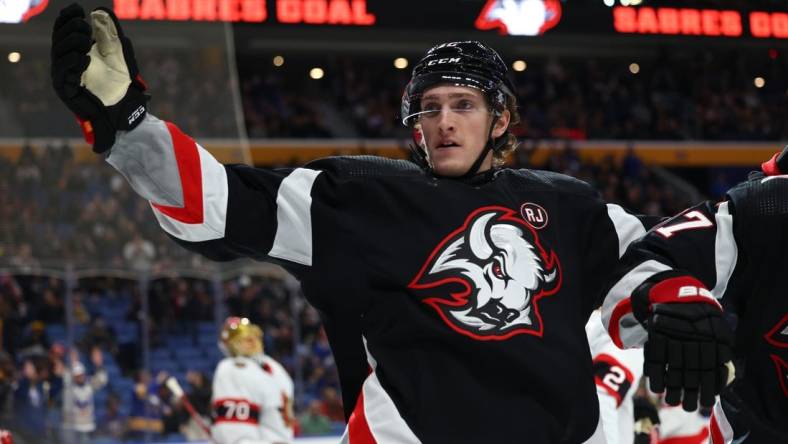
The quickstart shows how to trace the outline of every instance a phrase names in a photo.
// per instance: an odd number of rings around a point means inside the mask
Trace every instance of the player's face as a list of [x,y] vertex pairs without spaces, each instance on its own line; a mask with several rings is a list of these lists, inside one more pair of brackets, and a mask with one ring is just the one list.
[[[423,146],[427,152],[431,166],[436,174],[444,176],[460,176],[466,173],[477,159],[487,142],[493,115],[482,93],[474,88],[449,85],[443,85],[427,89],[421,98],[421,113],[419,120]],[[505,131],[509,121],[509,114],[506,110],[497,121],[493,133],[493,137],[500,137]],[[489,152],[478,170],[486,170],[492,167],[492,152]]]
[[262,341],[257,337],[253,335],[245,335],[239,342],[239,349],[240,353],[246,356],[254,356],[262,353],[263,351]]

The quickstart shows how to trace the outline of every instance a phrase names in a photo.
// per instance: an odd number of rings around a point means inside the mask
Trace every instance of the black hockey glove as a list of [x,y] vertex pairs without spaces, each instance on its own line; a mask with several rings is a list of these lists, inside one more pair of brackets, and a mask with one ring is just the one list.
[[98,8],[91,13],[89,23],[81,6],[75,3],[61,10],[54,24],[52,36],[51,71],[53,86],[58,96],[77,117],[86,139],[97,153],[105,152],[114,144],[116,130],[132,130],[142,121],[147,111],[149,96],[144,93],[146,86],[139,74],[130,40],[124,34],[115,14],[107,8]]
[[681,404],[686,411],[696,410],[699,397],[701,406],[712,407],[716,397],[733,378],[732,353],[733,335],[731,329],[723,318],[721,306],[699,280],[685,275],[677,276],[675,271],[657,275],[636,289],[631,298],[634,315],[648,332],[648,339],[644,347],[644,375],[649,378],[651,390],[657,393],[666,391],[665,402],[671,406]]

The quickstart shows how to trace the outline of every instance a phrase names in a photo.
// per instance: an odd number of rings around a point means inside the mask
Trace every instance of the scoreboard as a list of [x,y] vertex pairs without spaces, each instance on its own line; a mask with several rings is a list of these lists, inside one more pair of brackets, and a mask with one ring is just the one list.
[[[235,23],[254,28],[261,27],[287,29],[313,28],[327,31],[331,28],[382,30],[386,36],[432,33],[463,35],[486,33],[512,38],[513,42],[535,41],[545,36],[569,37],[582,42],[587,38],[602,38],[639,36],[654,40],[660,36],[720,42],[742,39],[784,47],[788,42],[788,1],[622,0],[316,0],[81,0],[87,9],[98,6],[111,7],[121,20],[143,23]],[[0,23],[51,22],[68,0],[0,0]]]
[[733,38],[788,39],[788,10],[773,10],[751,6],[747,9],[716,9],[705,7],[692,7],[692,1],[671,2],[642,0],[637,6],[615,5],[615,1],[521,0],[433,0],[427,2],[415,0],[240,0],[112,0],[115,11],[120,19],[148,21],[214,21],[256,23],[268,26],[290,26],[297,25],[343,27],[374,27],[392,29],[423,29],[468,31],[479,30],[514,36],[538,36],[547,34],[646,35],[670,35]]

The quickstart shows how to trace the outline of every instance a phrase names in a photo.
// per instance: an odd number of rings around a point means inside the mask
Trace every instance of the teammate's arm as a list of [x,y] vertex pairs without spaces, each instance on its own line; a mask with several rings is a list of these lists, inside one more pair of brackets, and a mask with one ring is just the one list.
[[722,308],[718,301],[724,293],[736,264],[736,244],[733,234],[733,214],[727,201],[718,205],[708,202],[697,205],[651,229],[644,238],[632,244],[623,258],[614,283],[607,293],[603,307],[603,320],[614,342],[620,347],[634,347],[644,345],[645,363],[644,370],[653,390],[660,393],[667,390],[665,401],[673,406],[682,403],[686,410],[695,410],[699,396],[701,405],[712,406],[714,398],[727,383],[730,370],[725,364],[732,359],[732,334],[722,315]]
[[586,325],[586,329],[593,361],[593,370],[600,410],[600,416],[605,433],[607,443],[614,444],[621,442],[621,437],[626,435],[626,431],[632,429],[632,398],[642,374],[643,360],[642,353],[636,350],[621,350],[613,344],[606,330],[602,324],[599,311],[595,311]]

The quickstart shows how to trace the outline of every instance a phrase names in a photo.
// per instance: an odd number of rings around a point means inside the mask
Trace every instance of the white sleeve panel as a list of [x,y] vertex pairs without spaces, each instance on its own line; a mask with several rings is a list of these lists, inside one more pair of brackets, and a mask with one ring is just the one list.
[[669,266],[654,260],[648,260],[635,267],[620,279],[609,291],[605,297],[602,309],[602,320],[613,342],[620,348],[628,348],[641,346],[645,341],[647,337],[646,331],[634,317],[630,301],[630,296],[635,289],[654,274],[671,269]]
[[615,228],[618,237],[619,245],[619,258],[623,256],[629,244],[638,239],[646,234],[645,228],[640,220],[635,216],[626,212],[621,206],[614,204],[607,204],[608,215]]
[[[167,207],[151,202],[154,214],[162,229],[179,239],[192,242],[205,241],[223,238],[225,234],[228,197],[228,186],[225,168],[203,148],[195,144],[199,158],[201,181],[201,185],[198,190],[185,190],[185,204],[181,207]],[[198,216],[194,218],[189,218],[193,214]]]
[[164,230],[178,239],[191,242],[207,241],[224,237],[226,223],[228,196],[228,186],[225,168],[209,153],[173,125],[148,114],[140,125],[132,131],[119,133],[107,161],[127,179],[133,189],[142,197],[149,200],[159,223]]
[[312,187],[320,171],[303,168],[297,168],[284,179],[280,186],[276,200],[277,208],[277,230],[269,256],[290,261],[308,266],[312,266],[312,240],[311,193]]
[[716,282],[712,292],[713,296],[717,299],[721,299],[726,291],[729,281],[737,264],[738,254],[738,249],[735,240],[733,230],[733,218],[728,209],[729,202],[727,201],[720,204],[715,216],[717,228],[715,240],[715,260]]

